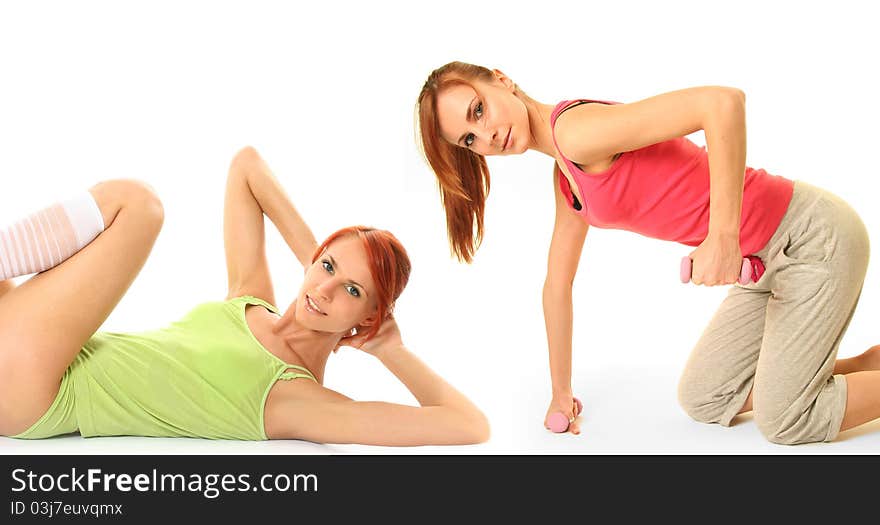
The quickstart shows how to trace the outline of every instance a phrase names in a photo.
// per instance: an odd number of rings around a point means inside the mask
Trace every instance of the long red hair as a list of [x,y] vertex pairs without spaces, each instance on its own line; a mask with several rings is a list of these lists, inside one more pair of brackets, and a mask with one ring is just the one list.
[[376,287],[375,292],[379,315],[376,322],[369,329],[364,340],[368,340],[375,336],[382,324],[393,312],[394,304],[407,284],[411,269],[411,264],[406,251],[398,239],[388,231],[365,226],[351,226],[337,231],[326,238],[313,254],[312,263],[314,263],[331,243],[340,238],[348,236],[356,236],[360,238],[366,251],[369,269]]
[[482,240],[485,203],[490,187],[489,170],[484,156],[447,142],[441,137],[436,108],[438,94],[448,87],[462,84],[471,86],[471,81],[479,80],[490,82],[495,78],[493,72],[485,67],[459,62],[451,62],[433,71],[425,82],[417,101],[418,129],[421,141],[422,152],[437,177],[442,203],[446,213],[448,237],[452,253],[460,260],[470,263]]

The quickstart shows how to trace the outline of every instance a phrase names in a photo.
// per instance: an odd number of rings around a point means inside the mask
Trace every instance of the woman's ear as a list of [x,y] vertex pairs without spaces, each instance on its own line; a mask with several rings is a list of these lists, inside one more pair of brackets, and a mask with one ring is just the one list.
[[379,315],[378,308],[374,308],[374,310],[363,320],[359,324],[359,326],[366,327],[375,325],[379,320]]
[[508,77],[501,71],[498,69],[493,69],[493,74],[495,75],[496,79],[500,81],[505,87],[511,89],[515,88],[515,85],[512,80]]

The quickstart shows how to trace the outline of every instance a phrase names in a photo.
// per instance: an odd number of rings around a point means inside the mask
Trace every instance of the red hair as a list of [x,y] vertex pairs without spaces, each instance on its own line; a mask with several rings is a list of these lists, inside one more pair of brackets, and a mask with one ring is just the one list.
[[470,263],[482,240],[485,203],[490,187],[489,172],[485,157],[469,150],[449,143],[440,137],[440,129],[436,110],[438,94],[443,90],[454,85],[471,85],[469,81],[479,80],[489,82],[495,79],[493,72],[485,67],[459,62],[451,62],[433,71],[429,76],[418,97],[417,106],[422,152],[437,178],[441,195],[441,201],[446,211],[448,237],[452,253],[460,260]]
[[364,226],[352,226],[338,230],[325,239],[313,254],[312,263],[314,263],[332,242],[345,236],[356,236],[360,238],[366,251],[369,269],[376,287],[375,293],[379,315],[376,322],[370,327],[364,340],[368,340],[375,336],[384,320],[391,316],[395,302],[398,298],[407,284],[411,269],[411,265],[406,251],[400,242],[394,235],[387,231]]

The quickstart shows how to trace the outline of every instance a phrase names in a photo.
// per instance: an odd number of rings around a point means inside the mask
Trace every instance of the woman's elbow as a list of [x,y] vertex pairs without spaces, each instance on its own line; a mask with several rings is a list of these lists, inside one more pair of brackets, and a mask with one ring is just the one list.
[[481,412],[480,414],[479,423],[477,426],[477,442],[482,443],[486,442],[490,439],[491,435],[491,430],[489,421],[487,417]]
[[484,443],[490,439],[490,425],[488,419],[480,409],[474,406],[451,409],[448,413],[448,417],[442,418],[443,429],[441,432],[445,437],[440,440],[445,444],[458,445],[467,445]]
[[711,92],[711,96],[707,98],[702,129],[712,129],[719,126],[743,126],[745,121],[745,95],[743,91],[732,87],[716,86],[714,90]]
[[491,433],[488,418],[480,411],[477,412],[470,420],[466,426],[467,430],[465,437],[466,444],[480,444],[488,441]]
[[258,161],[260,157],[258,152],[253,146],[247,145],[240,149],[233,158],[231,164],[232,167],[245,167],[253,164]]
[[717,92],[716,103],[724,110],[737,109],[744,108],[746,96],[743,90],[733,87],[720,87]]

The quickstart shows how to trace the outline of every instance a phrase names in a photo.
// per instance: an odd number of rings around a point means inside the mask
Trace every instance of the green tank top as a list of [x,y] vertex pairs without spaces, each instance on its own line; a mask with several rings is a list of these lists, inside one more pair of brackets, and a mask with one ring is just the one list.
[[[259,304],[278,314],[273,305],[253,296],[243,296],[229,300],[207,302],[197,305],[181,319],[162,329],[135,333],[98,332],[86,342],[70,369],[79,431],[82,436],[132,435],[247,440],[265,440],[264,404],[275,381],[304,377],[315,380],[313,373],[302,367],[286,363],[264,348],[250,331],[244,317],[247,304]],[[290,372],[291,367],[304,373]]]

